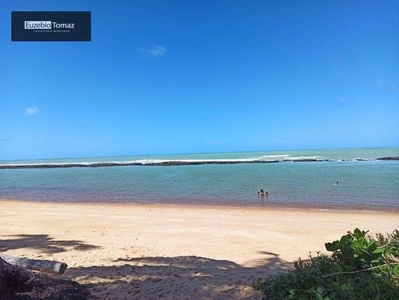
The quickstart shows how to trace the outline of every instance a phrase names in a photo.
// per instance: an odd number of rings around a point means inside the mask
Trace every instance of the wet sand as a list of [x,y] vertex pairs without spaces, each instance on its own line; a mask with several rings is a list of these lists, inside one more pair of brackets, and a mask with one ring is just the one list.
[[249,286],[254,279],[273,275],[290,267],[292,262],[299,257],[306,259],[310,252],[315,256],[317,251],[325,252],[324,243],[338,239],[348,231],[357,227],[373,234],[377,232],[386,233],[399,228],[399,212],[318,210],[306,209],[282,209],[233,207],[165,205],[48,203],[0,200],[0,251],[10,255],[32,258],[62,261],[68,264],[68,268],[62,278],[68,278],[89,286],[94,299],[260,299],[260,295]]

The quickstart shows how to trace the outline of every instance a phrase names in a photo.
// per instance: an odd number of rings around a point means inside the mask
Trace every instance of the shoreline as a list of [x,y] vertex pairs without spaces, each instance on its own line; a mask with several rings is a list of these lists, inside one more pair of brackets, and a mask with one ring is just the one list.
[[69,267],[63,276],[89,286],[94,299],[117,299],[260,299],[259,294],[250,287],[253,280],[276,274],[291,267],[293,261],[300,257],[305,261],[310,253],[314,256],[320,251],[325,253],[324,244],[338,239],[348,231],[352,231],[357,227],[373,235],[378,232],[385,234],[399,228],[399,212],[296,209],[265,209],[242,207],[182,205],[103,203],[57,203],[8,200],[0,200],[1,211],[0,252],[10,255],[39,259],[48,259],[66,262]]
[[3,202],[14,202],[35,203],[58,204],[94,205],[107,205],[118,206],[122,205],[133,206],[155,206],[176,207],[199,208],[207,208],[234,209],[234,208],[241,209],[258,210],[262,209],[267,210],[277,210],[306,211],[310,210],[317,211],[355,212],[364,212],[399,213],[399,208],[395,207],[373,207],[357,205],[347,206],[329,204],[331,205],[315,204],[300,204],[268,202],[268,198],[260,199],[256,202],[242,203],[244,202],[218,202],[216,203],[209,200],[199,200],[195,202],[191,200],[187,202],[183,202],[175,199],[167,200],[164,199],[163,202],[138,201],[134,202],[122,201],[98,201],[94,200],[68,201],[64,201],[20,199],[12,199],[7,198],[3,199],[0,199]]

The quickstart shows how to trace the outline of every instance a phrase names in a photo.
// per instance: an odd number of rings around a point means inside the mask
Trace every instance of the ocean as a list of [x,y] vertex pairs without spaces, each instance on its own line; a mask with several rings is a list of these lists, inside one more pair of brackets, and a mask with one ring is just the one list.
[[[399,147],[385,148],[340,149],[222,153],[187,154],[65,159],[17,161],[0,161],[0,199],[12,199],[28,201],[135,203],[200,205],[224,205],[258,207],[296,207],[332,209],[399,210],[399,160],[379,160],[378,158],[399,156]],[[266,197],[259,197],[257,192],[262,188],[270,194]]]

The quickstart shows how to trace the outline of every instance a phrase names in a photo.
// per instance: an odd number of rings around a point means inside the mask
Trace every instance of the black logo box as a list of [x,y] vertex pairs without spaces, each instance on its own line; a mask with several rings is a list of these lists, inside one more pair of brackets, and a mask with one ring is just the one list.
[[[58,12],[17,12],[13,11],[11,14],[11,40],[14,41],[91,41],[91,12],[81,11],[83,12],[72,12],[68,11]],[[25,29],[25,21],[51,21],[51,28],[45,28],[45,26],[34,28],[36,29]]]

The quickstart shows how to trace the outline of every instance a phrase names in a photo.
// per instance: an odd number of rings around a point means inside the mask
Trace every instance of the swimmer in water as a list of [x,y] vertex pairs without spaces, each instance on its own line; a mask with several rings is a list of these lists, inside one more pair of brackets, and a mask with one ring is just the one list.
[[258,191],[258,196],[262,197],[269,196],[269,194],[267,190],[265,193],[264,189],[260,189],[262,190]]

